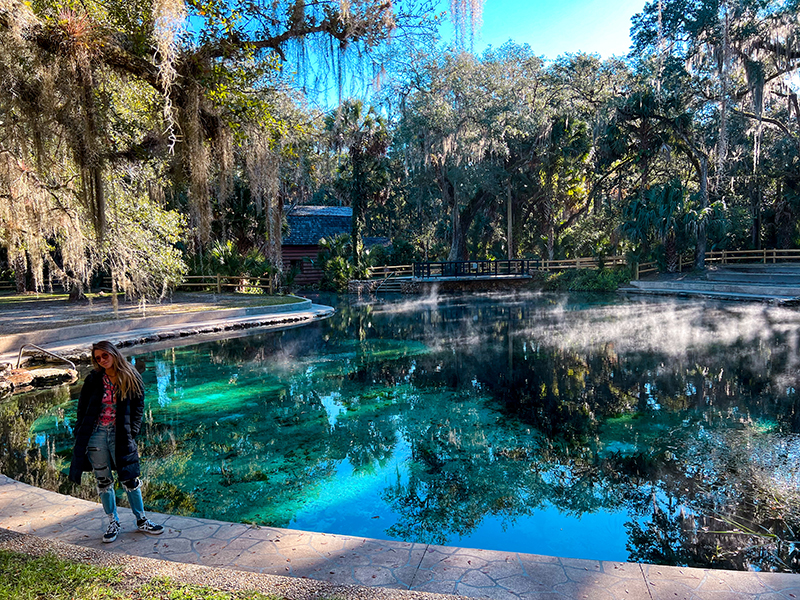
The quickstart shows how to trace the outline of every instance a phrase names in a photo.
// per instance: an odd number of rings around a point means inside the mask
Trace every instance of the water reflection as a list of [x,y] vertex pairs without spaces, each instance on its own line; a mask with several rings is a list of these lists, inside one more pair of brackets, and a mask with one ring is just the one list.
[[[334,318],[308,327],[138,355],[134,358],[147,383],[147,420],[142,439],[148,503],[158,511],[427,543],[455,544],[547,554],[684,565],[800,571],[796,547],[800,416],[796,380],[800,316],[795,311],[763,305],[619,301],[599,297],[535,296],[498,297],[489,295],[338,306]],[[76,408],[62,396],[20,396],[0,406],[1,471],[62,492],[70,487],[62,474],[71,446],[70,423]],[[70,493],[93,497],[90,485]]]

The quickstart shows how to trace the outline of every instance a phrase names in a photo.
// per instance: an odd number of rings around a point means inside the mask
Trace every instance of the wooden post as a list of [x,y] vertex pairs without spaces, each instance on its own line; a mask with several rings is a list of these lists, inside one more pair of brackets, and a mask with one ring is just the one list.
[[640,276],[639,269],[639,264],[637,260],[634,264],[634,276],[635,274],[634,280],[639,280]]
[[217,294],[220,294],[221,292],[221,279],[219,274],[217,274],[216,277],[216,286]]
[[763,256],[762,261],[765,265],[767,261],[766,259],[767,255],[767,250],[765,249],[762,250]]

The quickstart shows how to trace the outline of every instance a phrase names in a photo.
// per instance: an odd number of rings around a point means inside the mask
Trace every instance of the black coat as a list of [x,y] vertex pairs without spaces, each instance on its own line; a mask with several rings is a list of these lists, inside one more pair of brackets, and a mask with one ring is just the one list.
[[[116,470],[121,481],[128,481],[140,476],[139,456],[135,439],[138,435],[141,427],[144,410],[144,398],[142,393],[129,392],[125,398],[117,398],[115,429],[115,453],[112,468]],[[77,419],[75,429],[75,444],[68,479],[80,485],[82,472],[93,470],[87,455],[88,443],[102,410],[102,399],[104,394],[103,371],[94,370],[86,378],[80,394],[77,411]]]

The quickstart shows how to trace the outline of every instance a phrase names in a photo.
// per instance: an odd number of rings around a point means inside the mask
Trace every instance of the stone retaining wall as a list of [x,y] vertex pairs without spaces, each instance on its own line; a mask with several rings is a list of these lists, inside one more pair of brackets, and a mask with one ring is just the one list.
[[[425,281],[403,280],[400,284],[402,294],[428,294],[435,290],[441,292],[483,291],[524,289],[529,288],[533,285],[533,280],[529,278],[523,279],[501,279],[484,278],[480,279],[443,279],[439,281]],[[376,289],[380,282],[373,280],[350,280],[348,284],[348,293],[361,296],[376,293]]]
[[528,289],[534,285],[531,279],[481,279],[477,280],[462,279],[458,280],[420,281],[403,282],[402,291],[409,294],[429,294],[435,291],[440,292],[494,291]]
[[375,289],[379,282],[370,280],[350,280],[348,283],[348,293],[355,295],[368,295],[374,293]]

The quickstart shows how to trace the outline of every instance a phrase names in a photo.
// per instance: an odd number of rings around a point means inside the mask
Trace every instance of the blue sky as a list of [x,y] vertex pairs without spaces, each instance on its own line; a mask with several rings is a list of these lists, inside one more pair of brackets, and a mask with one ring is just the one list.
[[[483,23],[476,35],[474,53],[481,54],[488,46],[499,47],[510,40],[519,44],[528,44],[534,53],[547,59],[554,59],[563,54],[576,52],[597,53],[603,58],[627,55],[630,45],[631,16],[643,10],[646,0],[484,0]],[[338,104],[339,99],[334,84],[329,82],[327,90],[307,90],[307,97],[311,103],[326,110]],[[453,28],[447,18],[440,31],[444,42],[452,41]],[[449,12],[450,0],[438,0],[438,12]],[[345,90],[345,96],[352,93],[358,96],[362,93],[357,90]]]
[[[565,53],[583,52],[600,54],[603,58],[626,55],[630,44],[629,32],[632,16],[642,10],[646,0],[485,0],[480,38],[475,44],[475,51],[479,53],[489,45],[497,47],[510,40],[521,44],[526,43],[530,45],[535,54],[551,59]],[[442,10],[449,10],[449,0],[441,0]]]

